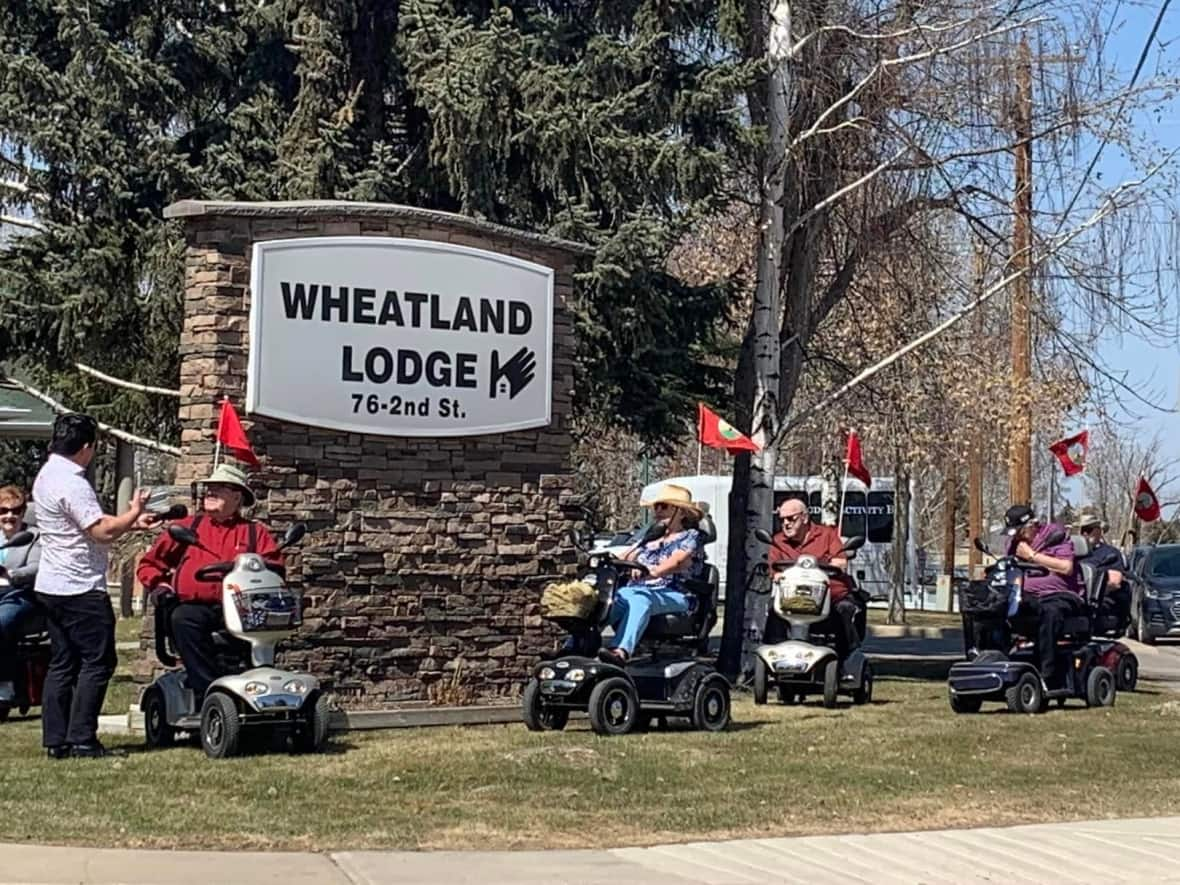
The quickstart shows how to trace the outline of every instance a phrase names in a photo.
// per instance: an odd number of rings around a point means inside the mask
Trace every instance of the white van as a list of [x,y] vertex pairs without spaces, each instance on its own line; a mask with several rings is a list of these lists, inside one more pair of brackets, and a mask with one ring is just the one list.
[[[869,490],[858,480],[850,477],[845,481],[844,512],[841,534],[845,538],[864,534],[866,542],[851,561],[850,569],[858,585],[869,591],[875,599],[887,599],[890,585],[894,512],[894,486],[892,477],[875,477]],[[710,562],[718,566],[724,592],[727,558],[729,505],[728,498],[732,483],[732,476],[698,475],[666,478],[645,487],[639,500],[650,498],[664,482],[689,488],[695,501],[706,503],[717,528],[717,541],[706,546],[706,554]],[[798,498],[808,505],[813,521],[819,522],[821,517],[821,493],[823,481],[821,477],[780,476],[775,479],[774,506],[776,511],[779,504],[788,497]],[[777,513],[774,517],[773,532],[779,529]]]

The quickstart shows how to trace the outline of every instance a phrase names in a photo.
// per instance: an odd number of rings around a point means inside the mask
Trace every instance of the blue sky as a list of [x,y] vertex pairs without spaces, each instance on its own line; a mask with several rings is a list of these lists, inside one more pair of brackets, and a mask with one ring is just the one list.
[[[1115,373],[1126,372],[1128,385],[1172,411],[1158,412],[1129,401],[1130,408],[1117,409],[1126,432],[1138,435],[1145,443],[1158,432],[1166,444],[1165,458],[1179,453],[1176,442],[1180,437],[1180,343],[1170,334],[1161,334],[1156,341],[1145,341],[1138,336],[1110,335],[1100,343],[1098,357]],[[1144,3],[1120,3],[1107,46],[1107,59],[1116,68],[1120,84],[1128,83],[1163,0]],[[1133,128],[1148,135],[1166,149],[1180,148],[1180,104],[1174,99],[1128,118]],[[1180,2],[1169,7],[1140,76],[1139,86],[1149,81],[1163,66],[1180,61]],[[1137,178],[1144,165],[1134,163],[1118,146],[1108,144],[1094,173],[1103,187],[1113,187],[1123,180]],[[1180,309],[1180,295],[1172,284],[1167,284],[1168,309],[1174,318]],[[1071,482],[1065,492],[1076,503],[1083,499],[1081,491]],[[1167,202],[1176,209],[1175,200],[1169,193]],[[1084,155],[1087,163],[1097,143]]]

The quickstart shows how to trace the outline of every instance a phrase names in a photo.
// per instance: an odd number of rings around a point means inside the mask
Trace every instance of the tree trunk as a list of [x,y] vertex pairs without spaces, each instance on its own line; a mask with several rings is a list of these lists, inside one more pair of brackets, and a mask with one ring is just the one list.
[[[741,634],[755,641],[761,637],[765,616],[765,604],[747,609],[745,594],[746,577],[767,552],[764,545],[753,536],[756,529],[770,530],[777,448],[771,444],[778,432],[781,349],[779,338],[782,256],[785,235],[783,201],[789,139],[788,114],[791,5],[787,0],[772,0],[767,21],[759,6],[757,17],[751,16],[750,23],[766,32],[765,51],[768,72],[765,95],[767,147],[762,160],[757,271],[752,317],[743,350],[750,349],[752,368],[749,378],[738,377],[738,400],[748,401],[747,391],[753,391],[751,438],[763,448],[748,459],[737,458],[730,502],[729,574],[721,669],[732,677],[737,675]],[[732,565],[743,558],[743,567],[736,569]]]
[[[893,538],[891,556],[892,569],[889,608],[887,619],[888,624],[904,624],[906,620],[904,597],[906,582],[906,564],[909,545],[910,509],[912,505],[908,469],[902,462],[900,456],[896,454],[894,470],[894,505]],[[920,578],[914,582],[919,585]]]

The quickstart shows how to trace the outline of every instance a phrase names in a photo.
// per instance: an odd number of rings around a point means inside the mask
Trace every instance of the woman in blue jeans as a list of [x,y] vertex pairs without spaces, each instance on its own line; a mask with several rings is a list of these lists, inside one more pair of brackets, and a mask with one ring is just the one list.
[[699,532],[694,528],[704,514],[692,501],[691,493],[687,488],[665,483],[651,500],[641,502],[641,506],[652,506],[656,519],[667,529],[662,537],[631,549],[623,556],[647,567],[648,571],[616,591],[609,618],[614,635],[608,646],[599,652],[599,657],[610,663],[625,663],[631,656],[652,616],[689,611],[691,607],[690,597],[684,592],[684,580],[698,576],[703,572],[704,554]]
[[[31,597],[40,557],[40,546],[36,536],[30,545],[0,550],[0,704],[14,699],[12,648],[19,637],[23,620],[36,609]],[[27,529],[24,518],[28,502],[25,492],[16,486],[2,486],[0,490],[0,543],[4,543],[18,533]]]

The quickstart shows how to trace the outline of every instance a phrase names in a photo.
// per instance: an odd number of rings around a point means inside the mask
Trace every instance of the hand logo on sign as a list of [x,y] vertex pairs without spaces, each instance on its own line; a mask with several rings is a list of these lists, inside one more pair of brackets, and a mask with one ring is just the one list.
[[532,381],[535,375],[536,365],[535,353],[527,348],[521,347],[502,367],[499,362],[500,356],[498,351],[492,352],[491,387],[491,395],[493,399],[506,392],[511,400]]

